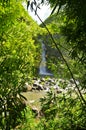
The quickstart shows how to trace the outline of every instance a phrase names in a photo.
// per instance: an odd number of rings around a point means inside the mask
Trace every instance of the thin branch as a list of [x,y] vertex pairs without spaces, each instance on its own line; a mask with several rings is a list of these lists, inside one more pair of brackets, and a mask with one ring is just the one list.
[[[36,14],[39,19],[42,23],[46,29],[51,38],[51,39],[53,42],[57,50],[58,50],[70,73],[70,74],[73,80],[76,88],[76,87],[79,93],[79,95],[78,95],[78,93],[76,92],[80,99],[80,100],[82,99],[82,101],[84,102],[85,105],[86,105],[86,101],[82,95],[81,92],[79,89],[78,85],[77,85],[75,78],[74,78],[73,74],[66,60],[65,59],[57,44],[56,43],[51,33],[50,32],[46,25],[41,19],[37,13],[37,11]],[[79,96],[80,95],[80,96]]]

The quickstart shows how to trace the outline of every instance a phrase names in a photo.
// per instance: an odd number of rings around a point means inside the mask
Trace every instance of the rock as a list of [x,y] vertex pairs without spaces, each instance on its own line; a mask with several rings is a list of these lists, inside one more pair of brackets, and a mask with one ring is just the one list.
[[59,89],[55,91],[58,93],[62,93],[62,91],[63,90]]
[[29,82],[26,82],[23,88],[23,92],[30,91],[32,90],[32,86],[27,83]]
[[31,89],[38,90],[43,90],[43,87],[41,83],[40,85],[40,81],[36,81],[38,82],[33,83],[33,88]]
[[35,117],[37,117],[39,114],[39,110],[35,107],[31,107],[32,112],[33,112]]
[[47,87],[45,90],[47,92],[51,91],[49,90],[51,89]]
[[56,84],[53,88],[57,90],[59,89],[59,86],[57,85]]
[[32,90],[32,86],[29,85],[27,88],[27,91],[31,91]]
[[45,82],[46,81],[45,78],[41,78],[41,80],[40,78],[41,82]]
[[39,83],[37,90],[43,90],[43,86],[40,84]]
[[35,77],[32,79],[37,81],[37,77]]
[[37,87],[38,85],[38,83],[33,83],[33,87]]

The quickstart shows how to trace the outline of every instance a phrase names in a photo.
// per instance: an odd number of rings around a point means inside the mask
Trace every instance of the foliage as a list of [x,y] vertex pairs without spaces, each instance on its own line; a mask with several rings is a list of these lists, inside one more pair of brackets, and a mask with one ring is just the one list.
[[[77,19],[78,15],[78,8],[80,4],[80,3],[68,2],[67,4],[65,0],[64,2],[59,0],[57,1],[48,1],[54,6],[56,4],[61,8],[62,6],[62,8],[58,16],[54,15],[51,18],[50,16],[51,24],[50,23],[49,19],[44,22],[47,23],[47,27],[51,30],[49,31],[54,35],[52,35],[55,40],[54,44],[53,41],[49,38],[49,34],[48,33],[48,37],[47,41],[45,37],[45,39],[47,42],[48,44],[48,40],[50,45],[48,45],[48,46],[52,52],[52,57],[49,57],[50,59],[48,63],[51,62],[49,68],[51,66],[52,70],[58,69],[56,68],[63,66],[64,70],[63,68],[64,74],[62,74],[62,75],[66,74],[65,70],[67,71],[68,67],[66,70],[65,67],[65,61],[68,61],[69,63],[69,67],[72,73],[72,74],[77,75],[78,74],[79,79],[78,79],[81,84],[82,84],[82,88],[85,88],[86,80],[85,78],[83,80],[83,77],[85,77],[85,69],[86,65],[85,64],[85,53],[84,49],[81,49],[80,51],[81,46],[85,47],[85,42],[82,43],[84,44],[79,44],[80,40],[80,37],[76,31],[77,29],[76,27],[80,28],[78,27],[80,26],[75,24],[77,24],[76,19],[82,26],[82,21],[81,23],[80,19]],[[57,55],[59,51],[60,48],[60,59],[62,58],[63,61],[63,63],[61,60],[60,64],[55,59],[53,56],[53,49],[55,53],[55,49],[54,48],[58,49],[57,50]],[[77,12],[76,14],[71,16],[71,14],[73,14],[74,13],[70,11],[76,11],[74,10],[73,10],[76,4],[78,6],[76,10]],[[80,70],[78,71],[77,67],[75,72],[74,70],[73,72],[75,65],[76,63],[78,68],[82,67],[84,71]],[[79,32],[84,34],[82,35],[86,35],[85,34],[84,28],[82,33],[82,30]],[[52,59],[55,64],[55,66],[53,63],[53,67],[51,63],[52,63],[51,61]],[[82,19],[83,23],[86,23],[85,20],[86,19]],[[71,58],[75,60],[72,61],[69,56],[69,55],[71,55]],[[58,34],[58,33],[60,32],[60,38]],[[81,59],[84,59],[82,63]],[[69,27],[69,23],[71,23],[71,24]],[[84,37],[81,38],[82,39],[84,40]],[[58,56],[56,55],[59,59],[59,54]],[[66,29],[69,28],[69,31]],[[62,56],[63,55],[64,58],[63,59]],[[75,77],[77,79],[76,75]],[[85,13],[83,16],[84,17]],[[69,73],[68,76],[69,78]],[[73,3],[73,7],[72,5]],[[71,6],[71,10],[70,8]],[[73,36],[72,34],[73,32]],[[77,42],[76,40],[77,38]],[[78,44],[78,48],[77,46]],[[71,60],[71,64],[70,62]],[[74,66],[73,64],[74,62]],[[58,63],[58,67],[57,65]],[[79,71],[79,75],[78,73]],[[80,8],[81,10],[81,7]],[[75,33],[77,34],[74,34]],[[57,46],[59,47],[56,47]]]
[[[1,65],[0,72],[0,129],[5,130],[14,129],[18,127],[20,129],[25,130],[40,130],[38,129],[45,130],[67,130],[65,129],[72,130],[86,130],[86,104],[83,103],[79,95],[77,90],[73,87],[69,88],[68,84],[64,83],[60,83],[59,86],[65,90],[60,94],[58,94],[53,90],[47,93],[47,96],[41,100],[42,104],[41,103],[42,110],[44,116],[39,119],[35,119],[30,109],[27,107],[26,120],[25,117],[26,107],[25,98],[21,94],[24,83],[30,79],[28,78],[37,75],[37,68],[39,64],[39,57],[40,50],[39,52],[40,44],[38,47],[39,39],[44,40],[48,51],[46,56],[48,61],[48,66],[54,73],[55,77],[58,77],[66,79],[70,79],[71,77],[69,73],[68,74],[68,69],[51,39],[50,39],[49,35],[45,29],[40,29],[37,25],[30,17],[21,5],[19,1],[2,0],[4,1],[0,1],[0,40],[1,38],[0,45],[0,67]],[[80,89],[81,94],[85,100],[85,96],[82,92],[86,90],[86,72],[85,68],[86,58],[85,51],[86,43],[85,45],[86,37],[86,15],[85,10],[86,4],[85,0],[80,0],[79,2],[74,0],[70,1],[70,0],[65,1],[59,0],[45,0],[54,7],[53,12],[57,9],[61,9],[61,10],[58,16],[55,14],[45,21],[51,33],[52,33],[56,43],[61,50],[65,58],[69,63],[70,68],[74,74],[74,76],[78,81],[78,86]],[[36,9],[39,8],[35,0],[33,0],[31,6],[36,6]],[[45,2],[44,0],[41,0],[41,3]],[[67,55],[71,54],[71,58]],[[23,126],[20,125],[22,122]],[[56,7],[59,6],[59,8]]]
[[85,130],[86,126],[86,116],[85,111],[86,113],[86,107],[82,105],[82,103],[77,99],[77,95],[76,95],[73,90],[73,95],[71,97],[72,91],[72,90],[69,89],[65,94],[64,92],[61,94],[57,94],[57,93],[52,91],[48,92],[47,97],[41,99],[42,105],[42,111],[44,114],[44,119],[40,120],[42,121],[40,122],[43,128],[43,130],[55,130],[53,129],[62,130],[66,130],[66,129],[70,130],[74,129],[72,130]]
[[28,105],[27,107],[26,110],[27,108],[26,115],[26,120],[25,120],[23,125],[20,125],[18,129],[23,130],[36,130],[36,128],[38,124],[38,120],[34,118],[34,114],[33,114],[31,109]]
[[[60,18],[62,19],[56,19],[59,17],[54,17],[52,22],[52,17],[50,17],[50,22],[49,19],[44,22],[47,23],[47,26],[55,39],[56,44],[58,45],[61,51],[63,56],[65,57],[66,61],[68,61],[70,69],[75,80],[75,84],[76,84],[80,90],[81,95],[77,97],[77,99],[70,95],[74,93],[73,92],[72,90],[68,98],[68,93],[67,93],[61,97],[61,102],[59,98],[58,97],[58,102],[59,106],[61,103],[61,109],[59,117],[56,118],[56,125],[53,119],[51,119],[52,115],[52,114],[51,110],[54,108],[50,108],[51,96],[52,94],[49,95],[49,98],[46,98],[46,100],[44,100],[44,104],[43,108],[45,113],[45,119],[43,120],[41,125],[42,125],[44,129],[70,129],[76,129],[74,130],[82,129],[86,129],[85,122],[86,124],[86,119],[85,115],[86,109],[86,100],[83,101],[85,101],[83,105],[82,100],[82,98],[80,102],[79,100],[80,96],[82,96],[83,95],[84,99],[85,99],[84,93],[82,95],[82,90],[86,92],[86,54],[85,56],[86,51],[85,47],[86,47],[86,21],[86,15],[85,11],[86,5],[86,1],[84,0],[79,0],[81,1],[75,0],[77,1],[73,0],[71,1],[69,0],[65,1],[61,0],[45,0],[49,3],[50,3],[53,8],[53,13],[57,8],[57,15],[59,11],[60,13]],[[61,75],[61,78],[71,78],[71,76],[68,72],[68,66],[65,65],[60,56],[59,60],[60,61],[57,61],[57,57],[53,56],[53,49],[55,53],[55,47],[52,40],[49,38],[49,34],[45,34],[45,35],[43,38],[45,39],[45,43],[50,53],[46,56],[48,60],[49,66],[53,70],[56,75],[56,76]],[[59,41],[58,35],[59,31],[61,37]],[[79,84],[77,85],[76,81],[77,79]],[[52,128],[51,123],[51,121],[54,126]],[[58,114],[58,108],[57,110],[57,116]],[[59,25],[58,22],[62,24]],[[61,36],[62,34],[63,36],[63,37]],[[69,56],[70,54],[71,58]],[[77,94],[79,92],[78,90]],[[46,1],[41,1],[44,2]],[[42,26],[43,27],[44,23]],[[58,54],[58,49],[57,52]],[[53,62],[54,64],[51,63]],[[56,37],[55,35],[56,33]],[[52,58],[51,56],[52,54]],[[60,70],[59,68],[60,66]],[[74,114],[73,112],[74,110]],[[44,126],[43,124],[44,122]]]
[[[53,8],[53,12],[59,12],[59,15],[62,11],[62,16],[61,14],[63,24],[61,24],[61,31],[62,35],[64,35],[66,39],[65,41],[65,45],[66,43],[69,48],[70,46],[69,52],[69,56],[70,54],[73,59],[78,61],[78,64],[82,64],[82,65],[85,71],[86,63],[86,54],[85,56],[86,50],[86,30],[85,32],[86,28],[86,14],[85,10],[86,6],[86,1],[84,0],[79,0],[81,1],[75,0],[77,1],[73,0],[72,1],[68,0],[64,0],[66,1],[60,0],[55,0],[57,1],[51,0],[45,0],[49,3],[50,3]],[[81,78],[82,82],[84,83],[83,86],[85,86],[86,82],[85,73],[83,73]],[[44,0],[43,2],[45,2]],[[84,76],[84,80],[83,78]],[[59,11],[56,11],[57,10]]]
[[25,118],[25,106],[26,108],[25,100],[26,100],[21,94],[22,90],[22,86],[23,88],[25,82],[27,81],[29,77],[33,77],[34,74],[36,74],[37,65],[39,61],[36,60],[37,55],[39,55],[39,51],[37,54],[36,50],[38,49],[38,45],[34,42],[34,38],[38,35],[40,29],[39,28],[36,23],[35,23],[24,9],[21,4],[20,2],[10,1],[10,3],[7,3],[3,1],[0,1],[0,47],[0,93],[0,129],[4,129],[5,130],[14,128],[22,122]]

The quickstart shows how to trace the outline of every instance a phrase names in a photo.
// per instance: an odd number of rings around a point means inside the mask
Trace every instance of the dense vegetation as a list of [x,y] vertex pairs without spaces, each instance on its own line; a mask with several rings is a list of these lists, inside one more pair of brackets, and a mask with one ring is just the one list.
[[25,107],[23,103],[23,101],[24,97],[21,95],[22,87],[27,80],[29,81],[29,77],[33,77],[34,74],[34,77],[37,73],[37,69],[39,62],[40,61],[36,58],[39,56],[40,51],[38,51],[38,45],[36,39],[36,37],[41,30],[40,29],[36,23],[35,23],[24,9],[20,2],[11,1],[6,3],[7,2],[1,2],[0,0],[0,129],[11,129],[13,126],[13,128],[20,123],[23,118],[24,120]]
[[[53,15],[48,18],[44,23],[39,26],[35,23],[24,9],[20,1],[12,0],[8,1],[2,0],[0,3],[0,68],[0,125],[0,129],[5,130],[16,129],[29,130],[86,130],[86,99],[85,101],[86,93],[86,48],[85,50],[86,44],[86,15],[85,10],[86,4],[85,0],[80,0],[79,2],[76,0],[71,0],[73,1],[67,0],[64,1],[60,0],[44,0],[40,3],[50,3],[53,8]],[[23,86],[27,81],[31,83],[31,79],[35,76],[38,76],[37,72],[40,61],[39,62],[41,48],[40,47],[39,41],[40,37],[44,42],[47,49],[47,53],[46,55],[48,68],[53,71],[55,78],[65,79],[59,83],[60,88],[67,89],[66,93],[62,93],[58,94],[52,90],[46,94],[48,95],[41,99],[41,110],[44,114],[37,120],[30,109],[24,103],[25,97],[21,94]],[[38,7],[35,0],[31,3],[31,7],[33,4]]]

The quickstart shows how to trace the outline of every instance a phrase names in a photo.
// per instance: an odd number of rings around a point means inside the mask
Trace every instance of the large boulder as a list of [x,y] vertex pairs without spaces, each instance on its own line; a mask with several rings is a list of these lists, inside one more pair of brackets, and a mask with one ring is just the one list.
[[32,86],[28,84],[28,83],[27,81],[23,87],[23,91],[26,92],[28,91],[32,91]]

